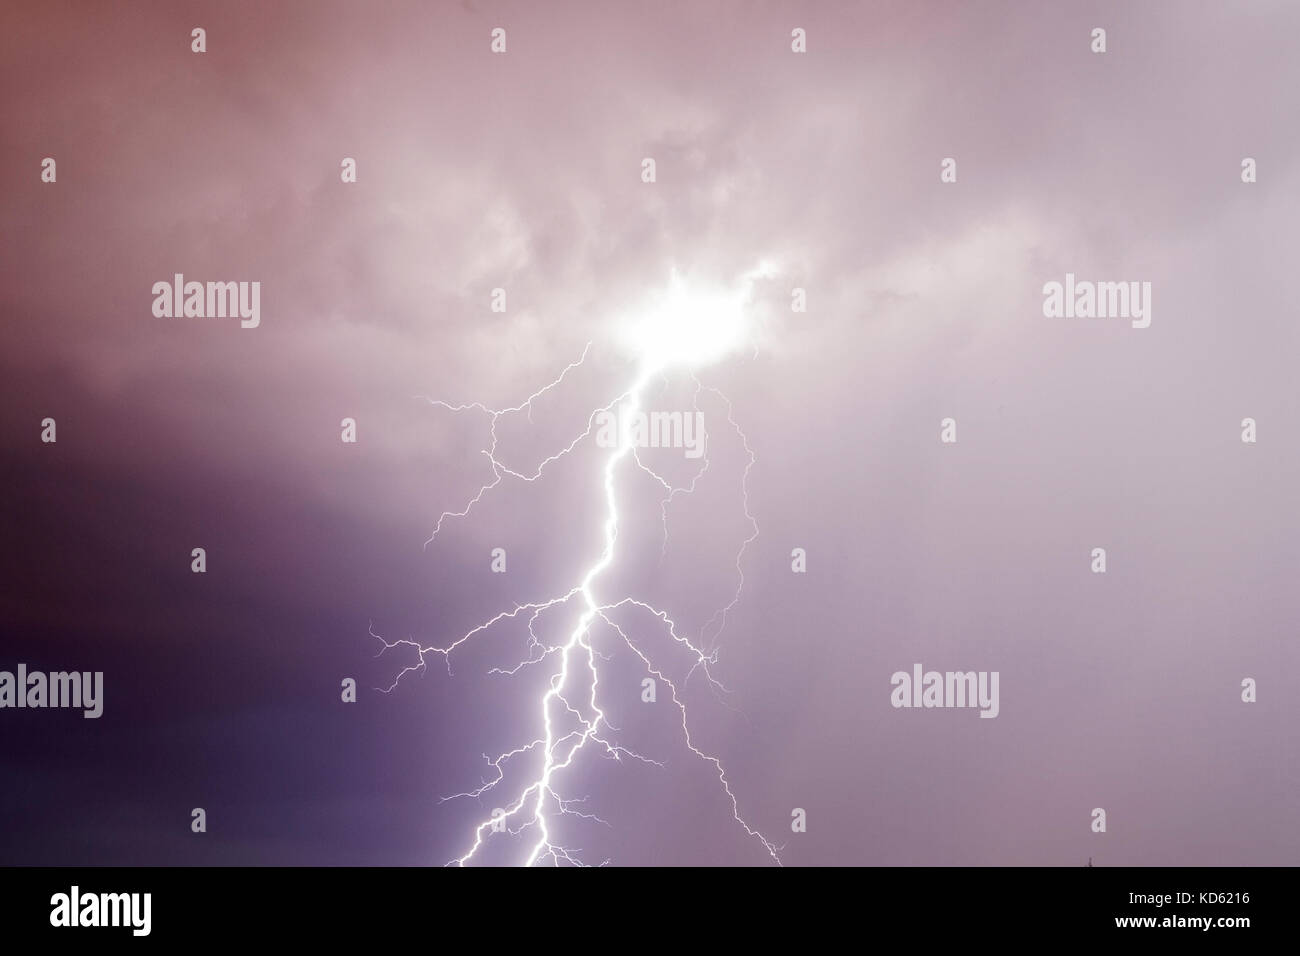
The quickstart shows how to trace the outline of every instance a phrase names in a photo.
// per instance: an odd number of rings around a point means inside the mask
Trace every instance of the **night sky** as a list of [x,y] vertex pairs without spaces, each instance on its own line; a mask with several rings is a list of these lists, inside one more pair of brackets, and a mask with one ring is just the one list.
[[[695,745],[722,762],[740,814],[794,865],[1288,865],[1297,863],[1300,410],[1294,260],[1300,249],[1300,9],[1291,3],[325,3],[7,3],[0,12],[0,669],[104,671],[104,713],[0,709],[0,864],[442,864],[463,854],[498,796],[441,801],[490,777],[485,757],[532,741],[550,664],[500,676],[529,653],[523,617],[388,687],[419,656],[371,636],[443,647],[493,614],[570,589],[602,552],[604,449],[587,439],[532,483],[508,478],[428,542],[442,512],[459,511],[491,478],[489,417],[429,403],[513,406],[588,357],[499,435],[502,460],[527,471],[571,441],[630,381],[626,319],[678,275],[699,287],[734,288],[747,273],[746,342],[695,372],[710,433],[709,471],[661,517],[661,490],[644,470],[619,471],[619,553],[595,587],[605,601],[634,594],[716,649],[719,693],[650,619],[623,622],[682,689]],[[561,788],[604,822],[568,817],[556,829],[586,863],[767,865],[773,859],[736,821],[713,766],[688,752],[671,697],[641,701],[644,666],[604,625],[593,629],[611,738],[664,766],[582,752]],[[1000,713],[891,707],[891,674],[924,668],[1000,672]],[[1152,321],[1044,317],[1042,287],[1065,277],[1152,283]],[[262,320],[154,317],[152,286],[179,273],[198,281],[260,281]],[[690,408],[696,382],[677,370],[649,390],[664,408]],[[482,862],[520,862],[530,840],[499,837]],[[564,640],[578,607],[542,619],[545,637]],[[696,465],[661,450],[654,459],[676,483]],[[207,833],[190,832],[192,808],[207,810]],[[957,159],[957,182],[939,181],[943,158]],[[807,573],[791,573],[791,549],[807,551]],[[491,52],[492,28],[507,30],[507,53]],[[1107,52],[1089,49],[1094,26],[1107,29]],[[807,833],[791,832],[792,808],[807,811]],[[1242,158],[1257,160],[1258,182],[1242,182]],[[791,52],[792,29],[806,29],[807,53]]]

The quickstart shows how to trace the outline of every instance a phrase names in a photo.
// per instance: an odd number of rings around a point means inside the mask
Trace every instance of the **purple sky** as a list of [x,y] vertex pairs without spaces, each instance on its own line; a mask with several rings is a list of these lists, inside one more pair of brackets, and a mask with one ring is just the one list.
[[[1300,250],[1300,10],[1288,2],[1215,3],[816,3],[9,4],[0,13],[2,401],[0,405],[0,666],[105,671],[105,716],[0,710],[0,863],[441,863],[464,852],[473,824],[496,800],[437,802],[480,781],[483,754],[531,740],[541,671],[512,683],[485,671],[517,662],[521,629],[504,629],[453,662],[377,695],[409,658],[381,656],[367,630],[443,645],[495,612],[566,589],[600,551],[600,450],[588,442],[535,485],[504,484],[424,549],[437,518],[488,481],[485,417],[436,409],[415,396],[515,405],[593,345],[589,361],[503,438],[503,456],[532,468],[626,384],[629,367],[615,340],[622,318],[678,271],[701,284],[728,284],[765,259],[778,271],[756,285],[749,315],[756,346],[699,373],[727,396],[755,454],[748,497],[761,534],[744,554],[745,591],[718,643],[730,711],[696,678],[685,693],[698,745],[723,759],[743,816],[779,844],[786,864],[1293,865],[1297,860],[1297,483],[1300,467],[1293,259]],[[668,766],[584,759],[565,788],[612,824],[573,829],[587,860],[621,863],[764,864],[766,853],[736,825],[708,766],[684,751],[670,703],[641,704],[639,670],[619,655],[609,662],[610,716],[627,742]],[[696,633],[734,591],[744,448],[722,428],[699,492],[674,503],[663,563],[655,488],[629,472],[622,556],[600,588],[644,597]],[[938,670],[1000,671],[1000,712],[891,709],[889,676],[917,662]],[[179,271],[196,280],[260,280],[262,322],[153,318],[151,286]],[[1041,288],[1065,276],[1152,282],[1152,322],[1044,318]],[[342,676],[364,685],[355,706],[338,701]],[[490,574],[488,551],[506,547],[510,572]],[[339,442],[342,417],[359,421],[358,445]],[[958,444],[939,443],[940,419],[958,420]],[[209,833],[189,833],[194,806],[208,809]],[[1107,548],[1108,573],[1089,572],[1091,548]],[[942,158],[957,158],[958,183],[939,183]],[[208,574],[189,573],[195,546],[208,549]],[[43,417],[58,420],[58,444],[39,442]],[[357,158],[358,183],[340,183],[342,157]],[[791,808],[807,809],[808,833],[789,832]],[[807,574],[790,573],[791,548],[808,550]],[[1107,809],[1108,833],[1089,832],[1092,807]],[[494,26],[508,30],[508,53],[488,51]],[[207,53],[189,52],[192,27],[207,29]],[[1240,702],[1242,678],[1259,681],[1258,703]],[[488,311],[496,286],[508,289],[508,313]],[[789,311],[793,286],[807,289],[808,312]],[[808,53],[790,53],[792,28],[807,30]],[[57,159],[57,183],[39,181],[43,157]],[[1245,156],[1258,160],[1258,183],[1240,182]],[[657,183],[640,182],[644,156],[657,159]],[[1096,26],[1107,29],[1108,53],[1088,49]],[[1246,416],[1258,421],[1258,443],[1239,441]]]

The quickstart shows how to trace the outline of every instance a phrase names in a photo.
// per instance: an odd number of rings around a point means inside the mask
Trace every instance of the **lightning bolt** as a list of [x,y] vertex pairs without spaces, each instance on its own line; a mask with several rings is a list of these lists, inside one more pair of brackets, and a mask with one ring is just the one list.
[[[594,585],[614,561],[621,523],[615,476],[628,461],[651,476],[667,492],[661,500],[665,555],[668,541],[668,508],[678,495],[690,494],[710,465],[706,434],[702,466],[686,485],[674,486],[642,461],[629,428],[619,428],[619,441],[603,461],[604,522],[602,552],[568,592],[503,611],[471,628],[446,646],[427,646],[413,639],[387,641],[370,627],[370,635],[381,642],[380,655],[399,647],[415,651],[419,661],[401,669],[383,693],[391,693],[410,672],[424,671],[430,658],[442,657],[450,676],[452,655],[462,646],[501,623],[526,615],[528,635],[527,656],[514,667],[490,671],[507,677],[551,659],[553,663],[547,687],[537,704],[539,730],[530,741],[495,756],[483,755],[493,775],[477,788],[442,799],[479,798],[503,785],[510,762],[540,752],[541,767],[502,808],[476,826],[467,850],[448,865],[466,865],[473,861],[493,831],[529,838],[522,864],[584,865],[576,850],[555,842],[552,825],[557,816],[571,816],[606,825],[605,821],[585,809],[586,798],[563,797],[559,782],[585,749],[617,761],[634,760],[661,767],[665,764],[627,749],[610,738],[614,728],[598,700],[603,655],[597,650],[594,628],[602,624],[641,660],[647,672],[667,686],[678,714],[685,748],[712,769],[737,825],[778,865],[780,849],[742,817],[739,804],[721,760],[698,747],[692,736],[686,706],[679,689],[613,614],[636,614],[668,636],[693,661],[682,686],[699,670],[719,698],[728,691],[709,671],[717,659],[716,643],[744,590],[743,553],[758,535],[758,526],[749,508],[748,479],[756,458],[725,394],[693,377],[696,385],[692,406],[698,411],[701,392],[708,391],[726,405],[728,423],[740,438],[748,458],[742,480],[744,514],[751,530],[736,554],[737,586],[731,601],[713,615],[694,639],[684,634],[667,612],[628,595],[611,601],[599,599]],[[434,541],[448,520],[466,518],[485,496],[508,479],[529,482],[538,481],[550,465],[569,454],[591,435],[600,412],[619,406],[633,415],[641,408],[645,391],[656,376],[668,380],[661,369],[643,368],[629,386],[608,404],[591,412],[583,432],[528,472],[509,468],[498,459],[498,426],[505,416],[525,413],[531,424],[534,402],[561,386],[569,374],[584,364],[592,347],[589,342],[579,359],[516,406],[495,409],[478,402],[458,404],[422,397],[429,404],[454,413],[473,411],[489,416],[489,445],[480,451],[488,458],[492,475],[460,510],[442,512],[425,547]],[[543,615],[573,604],[581,609],[564,643],[551,645],[539,637],[535,626]]]

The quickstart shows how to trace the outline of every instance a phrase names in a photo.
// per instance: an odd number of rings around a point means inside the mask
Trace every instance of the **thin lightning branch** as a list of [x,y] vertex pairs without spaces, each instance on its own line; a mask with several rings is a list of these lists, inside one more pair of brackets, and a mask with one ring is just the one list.
[[[553,661],[547,688],[538,702],[540,731],[531,741],[495,756],[483,755],[492,773],[480,786],[442,799],[481,798],[504,784],[507,766],[517,758],[540,754],[541,768],[495,815],[477,824],[469,848],[451,864],[464,865],[472,862],[492,833],[500,830],[517,837],[527,834],[530,844],[522,864],[583,865],[575,849],[558,844],[551,828],[556,818],[565,816],[609,825],[584,807],[586,798],[562,797],[558,784],[585,749],[615,761],[629,759],[661,767],[664,763],[626,749],[609,739],[614,728],[601,705],[600,662],[610,659],[595,648],[595,624],[603,624],[635,654],[654,678],[667,684],[679,715],[686,748],[713,769],[738,825],[779,865],[779,848],[743,819],[723,763],[694,744],[680,690],[610,614],[621,611],[645,618],[694,659],[684,681],[700,670],[716,695],[727,692],[709,670],[716,660],[714,647],[744,588],[742,558],[759,531],[748,504],[748,477],[756,458],[725,394],[695,379],[694,411],[704,390],[713,393],[726,404],[728,421],[741,439],[748,457],[742,481],[744,512],[751,529],[736,556],[738,584],[731,601],[707,622],[695,641],[683,635],[669,614],[629,595],[609,602],[597,596],[595,584],[614,561],[621,526],[615,478],[626,461],[651,476],[667,493],[661,501],[666,555],[669,507],[678,495],[690,494],[710,466],[706,432],[703,464],[687,485],[674,486],[642,461],[629,429],[619,428],[619,442],[603,461],[604,522],[602,552],[573,588],[546,600],[522,604],[489,618],[443,647],[425,645],[411,638],[388,641],[370,628],[370,634],[382,643],[379,655],[398,647],[415,651],[419,661],[401,669],[384,693],[392,692],[408,673],[425,670],[429,656],[442,656],[449,675],[454,651],[501,623],[527,614],[527,655],[511,668],[493,668],[489,673],[510,677],[527,668]],[[528,472],[506,466],[498,457],[498,426],[505,416],[524,412],[531,424],[534,402],[561,385],[569,373],[586,363],[590,342],[580,358],[518,405],[494,410],[478,402],[456,404],[425,398],[431,404],[455,413],[474,411],[488,416],[490,443],[482,452],[489,460],[492,475],[459,511],[443,511],[424,547],[433,542],[448,520],[466,517],[485,495],[508,478],[528,482],[537,481],[549,465],[570,453],[591,434],[598,415],[620,404],[633,414],[641,408],[644,392],[652,378],[667,380],[662,369],[644,369],[627,389],[607,405],[592,412],[582,433]],[[576,602],[581,608],[575,624],[562,644],[549,644],[537,635],[538,620]]]
[[[706,427],[703,436],[704,443],[703,456],[703,463],[700,469],[692,478],[689,484],[674,488],[661,481],[670,492],[661,502],[661,514],[664,534],[661,552],[661,562],[666,557],[669,537],[668,530],[668,510],[678,494],[684,495],[693,493],[698,482],[708,470],[710,461],[708,450],[709,435]],[[699,413],[699,394],[703,387],[699,380],[695,377],[696,389],[692,401],[692,411]]]
[[700,634],[702,642],[708,629],[716,619],[720,622],[710,638],[715,645],[725,627],[728,615],[740,601],[744,585],[744,575],[741,561],[747,548],[758,537],[759,531],[757,522],[750,510],[749,501],[748,478],[756,459],[747,437],[734,418],[734,411],[731,401],[719,390],[709,386],[708,390],[718,396],[726,404],[728,421],[741,438],[747,457],[747,462],[742,479],[742,497],[745,517],[752,531],[742,544],[736,558],[735,565],[738,578],[737,587],[731,602],[717,612],[701,630]]

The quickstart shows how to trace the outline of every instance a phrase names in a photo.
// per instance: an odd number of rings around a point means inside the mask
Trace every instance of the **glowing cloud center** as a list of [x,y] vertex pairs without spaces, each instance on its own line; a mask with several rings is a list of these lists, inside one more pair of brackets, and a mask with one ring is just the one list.
[[713,363],[746,344],[745,306],[748,293],[747,283],[738,291],[692,287],[675,271],[666,289],[650,298],[644,307],[630,315],[623,329],[623,344],[640,357],[644,371],[659,371],[672,367],[695,367]]

